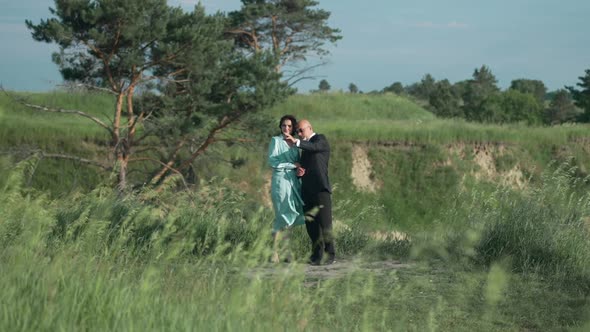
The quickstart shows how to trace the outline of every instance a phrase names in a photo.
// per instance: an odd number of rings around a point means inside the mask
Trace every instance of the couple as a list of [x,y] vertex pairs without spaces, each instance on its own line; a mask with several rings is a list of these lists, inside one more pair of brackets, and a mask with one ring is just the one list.
[[[279,242],[288,240],[290,230],[293,226],[305,224],[311,243],[311,255],[309,259],[309,265],[320,265],[325,252],[328,256],[323,264],[333,264],[335,260],[335,253],[334,240],[332,232],[331,191],[328,175],[328,166],[330,154],[330,147],[324,135],[314,133],[312,126],[308,120],[301,120],[298,124],[295,117],[291,115],[285,115],[280,119],[279,126],[281,130],[281,135],[273,137],[269,145],[268,162],[273,170],[271,186],[271,194],[275,216],[272,233],[274,242],[273,262],[279,262],[278,250]],[[290,262],[291,258],[289,254],[284,261]],[[297,132],[299,139],[292,137]]]

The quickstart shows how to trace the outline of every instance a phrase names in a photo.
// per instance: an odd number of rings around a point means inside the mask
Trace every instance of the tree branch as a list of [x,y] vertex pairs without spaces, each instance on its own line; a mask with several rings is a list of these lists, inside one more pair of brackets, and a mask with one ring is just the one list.
[[242,29],[232,29],[234,30],[229,30],[225,31],[226,33],[234,35],[243,36],[247,36],[247,38],[243,38],[247,44],[251,47],[255,54],[256,53],[260,50],[260,46],[254,28],[252,32]]
[[111,171],[113,169],[112,166],[105,165],[104,163],[98,161],[71,155],[55,153],[47,153],[41,150],[36,148],[27,149],[20,148],[22,149],[15,149],[0,151],[0,155],[17,155],[21,156],[25,158],[32,155],[37,154],[41,159],[45,158],[62,159],[75,161],[99,167],[107,171]]
[[158,151],[158,147],[154,146],[146,146],[146,147],[139,149],[135,149],[134,152],[135,154],[139,154],[150,151]]
[[[302,76],[306,73],[318,67],[323,66],[328,62],[324,61],[323,61],[319,63],[311,66],[306,67],[300,70],[295,71],[292,75],[286,77],[285,81],[288,82],[290,87],[294,85],[298,82],[305,79],[312,79],[317,77],[315,76]],[[292,81],[290,81],[294,79],[296,80]]]
[[116,84],[114,80],[108,60],[102,51],[93,45],[91,44],[86,40],[81,40],[82,43],[91,50],[95,52],[100,60],[102,60],[109,82],[113,91],[115,91],[119,92],[120,88]]
[[103,169],[107,171],[111,171],[113,168],[100,162],[75,156],[70,155],[60,154],[46,153],[41,151],[39,154],[41,158],[48,158],[61,159],[70,160],[95,166]]
[[142,157],[140,158],[135,158],[129,159],[129,162],[136,161],[148,161],[156,163],[173,172],[179,175],[182,180],[184,185],[187,190],[188,186],[184,178],[184,177],[180,171],[158,160],[151,158],[146,157]]
[[0,90],[4,92],[4,93],[15,101],[27,107],[37,111],[43,112],[56,113],[73,114],[88,118],[106,130],[112,135],[113,133],[112,129],[100,119],[96,117],[81,111],[75,110],[56,109],[44,106],[32,104],[23,99],[10,94],[0,85]]
[[57,86],[59,86],[67,88],[72,87],[83,87],[88,89],[95,90],[108,93],[111,94],[116,95],[116,93],[111,89],[99,87],[95,85],[86,83],[71,83],[69,84],[61,84]]
[[200,145],[191,155],[191,156],[181,163],[178,169],[181,170],[188,166],[200,155],[207,149],[209,145],[215,142],[217,133],[232,123],[244,114],[244,112],[236,111],[233,115],[229,115],[224,117],[219,121],[218,125],[211,129],[207,137]]

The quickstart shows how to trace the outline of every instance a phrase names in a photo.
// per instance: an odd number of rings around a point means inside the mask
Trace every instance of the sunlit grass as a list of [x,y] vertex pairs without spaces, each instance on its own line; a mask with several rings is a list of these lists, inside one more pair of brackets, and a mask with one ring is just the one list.
[[[75,151],[84,150],[76,147],[82,141],[106,140],[109,134],[90,120],[73,114],[63,114],[40,112],[29,109],[15,100],[3,93],[0,97],[0,116],[2,120],[0,124],[0,146],[11,147],[22,145],[54,151],[58,149],[69,151]],[[16,97],[25,99],[28,103],[54,108],[69,110],[78,110],[98,117],[108,122],[114,110],[114,101],[111,96],[89,93],[57,92],[32,94],[14,93]]]
[[294,114],[298,119],[307,118],[312,122],[325,123],[331,121],[346,120],[350,121],[383,120],[422,120],[435,119],[434,115],[408,99],[393,94],[377,95],[352,94],[334,93],[328,93],[326,94],[296,95],[291,97],[286,101],[268,110],[270,115],[278,118],[285,114]]
[[[574,232],[537,232],[553,222],[557,227],[567,221],[544,214],[542,224],[528,223],[525,217],[539,214],[526,206],[516,209],[498,196],[481,196],[479,200],[462,202],[469,206],[485,205],[486,210],[449,214],[454,229],[443,226],[429,237],[414,236],[410,244],[413,258],[402,269],[387,269],[369,248],[375,240],[356,241],[366,230],[359,226],[374,215],[357,207],[353,202],[336,206],[336,212],[349,227],[349,232],[339,231],[336,242],[348,244],[348,254],[340,254],[341,263],[350,268],[346,273],[323,277],[311,274],[302,260],[307,250],[307,243],[294,241],[299,263],[269,265],[271,211],[262,207],[257,208],[222,182],[211,182],[192,192],[145,191],[123,198],[106,187],[99,186],[92,193],[60,199],[28,194],[21,186],[32,163],[21,163],[10,175],[0,193],[0,294],[0,330],[15,331],[44,330],[214,330],[265,331],[335,330],[450,331],[559,330],[585,326],[590,308],[582,283],[590,281],[587,249],[588,238]],[[529,250],[550,238],[568,245],[560,247],[574,260],[552,261],[551,255],[543,256],[555,266],[541,265],[523,275],[516,255],[511,260],[482,249],[499,215],[514,216],[511,210],[522,217],[529,230],[504,224],[499,234],[517,233],[514,238],[524,238]],[[545,190],[531,191],[531,199],[523,198],[523,204],[545,203],[546,209],[570,220],[573,227],[588,211],[588,195],[572,196],[567,187],[554,188],[570,178],[557,174],[547,176]],[[457,230],[471,230],[478,234],[470,240]],[[554,267],[577,273],[561,275]],[[570,284],[568,276],[577,276],[577,284]]]
[[[531,127],[524,124],[499,125],[472,123],[456,119],[438,119],[432,114],[410,100],[393,94],[374,95],[334,93],[329,94],[295,95],[265,112],[270,117],[278,119],[285,114],[293,114],[300,119],[309,118],[317,132],[328,134],[330,138],[373,142],[394,141],[421,143],[446,144],[456,142],[498,142],[534,145],[549,144],[567,144],[573,141],[589,137],[590,126],[581,124],[549,127]],[[84,140],[106,139],[106,132],[87,119],[72,115],[39,113],[29,110],[3,95],[0,98],[0,115],[2,119],[1,141],[13,144],[37,144],[54,145],[82,138]],[[115,101],[111,95],[84,93],[58,92],[20,95],[24,96],[32,103],[68,109],[80,110],[97,116],[108,122],[112,115]]]
[[[57,198],[36,190],[53,180],[73,189],[71,165],[53,164],[42,175],[34,158],[16,165],[4,157],[0,161],[4,176],[0,180],[0,309],[0,330],[13,331],[47,330],[231,330],[458,331],[559,330],[588,327],[590,279],[590,233],[588,225],[590,199],[584,177],[588,172],[583,140],[588,138],[588,126],[528,127],[524,125],[486,125],[439,119],[403,97],[336,94],[296,96],[266,112],[275,119],[288,112],[310,120],[317,131],[327,134],[332,146],[331,176],[334,186],[334,213],[338,257],[350,270],[326,277],[310,274],[304,262],[310,248],[304,228],[295,229],[291,242],[297,261],[293,264],[269,265],[271,209],[262,202],[266,174],[265,149],[243,152],[245,166],[234,170],[220,166],[228,157],[222,147],[199,164],[199,183],[183,191],[174,182],[158,191],[140,187],[129,196],[119,196],[104,179],[90,173],[77,176],[91,188],[83,192],[64,190]],[[33,113],[0,97],[0,122],[3,147],[31,144],[59,150],[77,149],[83,140],[101,140],[101,130],[84,119]],[[520,191],[494,183],[494,177],[477,182],[470,173],[477,171],[468,156],[462,160],[448,152],[449,143],[503,144],[509,147],[493,164],[500,172],[518,165],[536,179]],[[81,109],[107,119],[112,106],[108,96],[58,94],[31,95],[31,101]],[[357,143],[365,146],[379,193],[367,193],[353,188],[351,147]],[[378,228],[383,231],[402,230],[409,236],[402,240],[376,238],[372,232]],[[384,262],[395,260],[408,264],[402,269],[384,269]],[[555,168],[549,161],[570,156],[571,164]],[[208,177],[215,173],[228,179]]]
[[511,124],[503,125],[472,123],[459,119],[437,119],[434,115],[408,99],[393,94],[373,95],[333,93],[327,94],[296,95],[269,110],[268,114],[278,119],[285,114],[292,114],[301,119],[306,118],[310,120],[315,130],[336,139],[376,142],[383,141],[396,141],[420,143],[446,144],[456,142],[495,142],[529,144],[567,144],[573,140],[590,136],[590,126],[581,124],[568,124],[551,127],[532,127],[525,124]]

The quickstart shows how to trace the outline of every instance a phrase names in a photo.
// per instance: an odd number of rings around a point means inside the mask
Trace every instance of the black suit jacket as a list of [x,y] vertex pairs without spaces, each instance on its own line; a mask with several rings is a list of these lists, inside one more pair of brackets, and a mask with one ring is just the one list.
[[327,140],[323,134],[316,134],[308,141],[300,140],[299,148],[303,151],[300,160],[301,166],[305,169],[305,173],[302,178],[302,188],[303,196],[311,195],[325,191],[331,193],[331,187],[328,174],[328,167],[330,155],[330,148]]

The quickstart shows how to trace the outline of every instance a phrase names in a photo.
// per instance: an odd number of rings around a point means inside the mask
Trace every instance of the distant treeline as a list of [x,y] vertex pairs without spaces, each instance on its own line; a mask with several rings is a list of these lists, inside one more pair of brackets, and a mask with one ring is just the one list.
[[[460,81],[453,84],[446,79],[437,81],[431,74],[424,75],[420,82],[405,86],[399,82],[395,82],[379,91],[371,91],[370,94],[391,93],[409,96],[415,99],[436,115],[445,118],[463,118],[470,121],[489,123],[503,123],[524,122],[528,124],[544,124],[551,125],[569,122],[590,122],[590,69],[585,71],[585,76],[579,77],[578,88],[567,86],[562,89],[548,92],[544,83],[540,80],[520,78],[512,81],[509,88],[503,91],[497,86],[497,80],[489,68],[484,65],[479,68],[475,69],[471,79]],[[350,83],[348,89],[350,93],[359,93],[359,89],[354,83]],[[322,81],[319,86],[319,91],[329,89],[329,85],[326,81]]]

